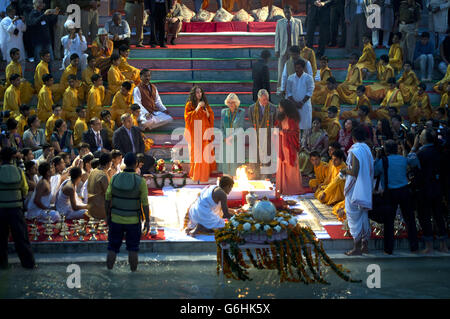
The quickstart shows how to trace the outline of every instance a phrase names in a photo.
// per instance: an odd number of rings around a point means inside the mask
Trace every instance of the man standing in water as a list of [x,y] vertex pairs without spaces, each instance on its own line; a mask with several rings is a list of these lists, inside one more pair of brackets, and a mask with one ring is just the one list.
[[[137,271],[139,246],[142,231],[147,235],[149,230],[149,218],[148,191],[145,179],[137,175],[135,171],[137,161],[135,153],[127,153],[124,158],[124,162],[126,166],[123,172],[113,176],[106,192],[105,199],[105,208],[109,228],[108,241],[107,268],[113,269],[117,253],[119,253],[123,238],[125,237],[131,271]],[[142,209],[145,217],[144,227],[141,232],[141,223]]]

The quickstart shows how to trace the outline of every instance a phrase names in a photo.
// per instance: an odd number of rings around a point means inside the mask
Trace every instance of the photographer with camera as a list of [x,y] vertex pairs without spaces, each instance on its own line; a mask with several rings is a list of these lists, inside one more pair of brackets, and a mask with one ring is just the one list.
[[442,190],[441,184],[442,174],[442,167],[448,164],[443,161],[442,154],[437,145],[437,136],[435,131],[427,124],[427,128],[423,129],[419,135],[416,135],[414,145],[411,151],[417,154],[421,168],[417,177],[418,187],[421,199],[418,203],[418,215],[421,226],[423,230],[423,235],[426,247],[423,253],[433,253],[433,228],[431,218],[432,217],[437,226],[438,238],[440,242],[439,251],[444,252],[448,252],[446,241],[447,237],[447,229],[445,223]]
[[384,148],[376,148],[376,159],[374,165],[375,177],[380,176],[380,184],[383,189],[383,198],[388,201],[388,205],[383,206],[384,210],[381,214],[380,218],[384,224],[384,252],[390,255],[393,253],[394,237],[394,221],[396,216],[397,208],[400,205],[402,215],[407,227],[408,236],[411,252],[418,252],[418,243],[414,212],[412,204],[412,195],[407,175],[408,167],[417,167],[419,164],[418,159],[414,157],[405,157],[399,154],[399,147],[402,151],[405,147],[392,140],[387,140],[384,144]]

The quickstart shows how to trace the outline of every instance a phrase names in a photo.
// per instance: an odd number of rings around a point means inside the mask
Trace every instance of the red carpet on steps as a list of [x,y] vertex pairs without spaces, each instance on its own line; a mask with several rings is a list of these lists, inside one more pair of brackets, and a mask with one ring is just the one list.
[[276,26],[276,22],[252,22],[233,21],[229,22],[183,22],[181,32],[191,32],[195,33],[206,32],[275,32]]

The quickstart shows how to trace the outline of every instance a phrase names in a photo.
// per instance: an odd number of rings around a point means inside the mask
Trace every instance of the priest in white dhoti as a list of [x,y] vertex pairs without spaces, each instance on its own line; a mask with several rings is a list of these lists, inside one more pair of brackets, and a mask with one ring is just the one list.
[[173,121],[173,119],[169,114],[169,112],[163,104],[157,89],[156,86],[150,83],[151,77],[151,70],[147,69],[141,69],[140,75],[141,83],[134,88],[133,95],[134,102],[140,106],[141,110],[138,122],[143,129],[153,129],[167,124]]
[[229,219],[232,216],[227,205],[227,197],[233,188],[234,182],[230,176],[225,175],[220,178],[219,185],[211,185],[203,189],[196,200],[189,208],[185,218],[184,228],[187,234],[191,236],[202,234],[211,234],[216,229],[223,228],[225,225],[224,217]]
[[368,244],[371,234],[371,229],[368,216],[368,211],[372,209],[372,197],[374,170],[373,163],[374,162],[370,148],[364,142],[366,139],[366,132],[363,126],[359,126],[353,129],[352,135],[354,143],[348,152],[347,163],[347,168],[342,170],[341,173],[346,176],[346,180],[344,188],[345,202],[345,209],[349,228],[354,241],[354,248],[344,254],[349,256],[354,255],[360,255],[363,253],[368,253]]
[[299,59],[294,63],[295,67],[295,73],[289,76],[287,81],[286,88],[286,98],[291,100],[295,102],[297,106],[300,117],[300,122],[299,126],[302,131],[312,128],[312,112],[311,97],[313,93],[314,89],[314,81],[312,76],[304,72],[306,64],[305,59]]

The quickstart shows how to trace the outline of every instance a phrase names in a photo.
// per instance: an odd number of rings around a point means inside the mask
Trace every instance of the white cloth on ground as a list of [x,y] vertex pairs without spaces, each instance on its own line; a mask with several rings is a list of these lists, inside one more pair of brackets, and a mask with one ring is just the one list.
[[[304,72],[301,77],[298,77],[296,73],[293,74],[288,77],[286,88],[286,98],[292,96],[295,101],[299,102],[303,100],[305,96],[313,97],[312,96],[314,89],[314,81],[311,75]],[[300,122],[299,126],[301,130],[310,129],[312,126],[312,110],[311,99],[309,98],[307,102],[299,110],[300,118]]]
[[226,225],[222,217],[221,203],[215,203],[212,197],[213,191],[219,186],[211,185],[204,189],[203,189],[199,196],[189,209],[189,219],[190,221],[188,227],[193,229],[198,223],[208,229],[222,228]]

